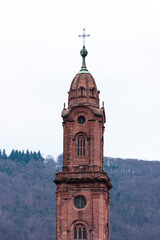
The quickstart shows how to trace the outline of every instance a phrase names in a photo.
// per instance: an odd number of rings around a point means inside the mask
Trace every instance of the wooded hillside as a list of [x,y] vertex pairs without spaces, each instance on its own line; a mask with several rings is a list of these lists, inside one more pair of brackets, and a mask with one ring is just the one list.
[[[27,152],[22,154],[14,151],[11,156],[4,155],[4,152],[1,152],[0,161],[0,240],[55,240],[56,220],[56,208],[55,193],[56,187],[53,181],[55,172],[60,171],[62,164],[62,155],[60,155],[56,162],[53,158],[43,159],[40,153],[32,153]],[[110,240],[160,240],[160,162],[154,161],[150,162],[133,159],[115,159],[104,157],[105,169],[110,177],[113,187],[111,191],[110,222]]]

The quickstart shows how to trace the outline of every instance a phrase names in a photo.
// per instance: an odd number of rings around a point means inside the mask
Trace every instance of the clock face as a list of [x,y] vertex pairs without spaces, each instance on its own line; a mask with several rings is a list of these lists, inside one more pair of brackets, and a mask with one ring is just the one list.
[[85,122],[85,117],[84,116],[80,116],[79,118],[78,116],[78,123],[80,124],[84,124]]
[[86,205],[86,200],[83,196],[79,196],[75,198],[74,203],[75,207],[79,209],[81,209],[85,207]]

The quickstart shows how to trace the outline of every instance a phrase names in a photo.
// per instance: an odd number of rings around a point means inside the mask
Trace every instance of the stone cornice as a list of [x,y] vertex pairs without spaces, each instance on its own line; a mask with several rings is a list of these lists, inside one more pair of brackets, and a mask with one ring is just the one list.
[[86,181],[92,182],[97,181],[101,182],[105,182],[110,190],[112,187],[111,182],[110,184],[110,179],[107,174],[106,172],[69,172],[63,173],[65,172],[58,172],[60,173],[56,173],[56,177],[54,182],[57,184],[57,183],[64,182],[78,182],[76,181],[84,182],[88,182]]

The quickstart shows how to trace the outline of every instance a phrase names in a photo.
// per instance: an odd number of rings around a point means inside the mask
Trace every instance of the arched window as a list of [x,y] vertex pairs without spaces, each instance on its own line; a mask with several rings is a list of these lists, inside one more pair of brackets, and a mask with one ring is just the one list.
[[86,240],[86,229],[83,225],[79,224],[80,225],[75,226],[74,231],[74,240]]
[[80,91],[80,95],[83,96],[84,96],[85,92],[85,88],[84,87],[80,87],[79,89]]
[[80,156],[85,156],[85,136],[83,135],[79,135],[77,138],[77,155]]
[[72,88],[70,92],[71,97],[75,97],[75,88]]
[[95,88],[94,87],[90,87],[90,95],[93,97],[95,94]]

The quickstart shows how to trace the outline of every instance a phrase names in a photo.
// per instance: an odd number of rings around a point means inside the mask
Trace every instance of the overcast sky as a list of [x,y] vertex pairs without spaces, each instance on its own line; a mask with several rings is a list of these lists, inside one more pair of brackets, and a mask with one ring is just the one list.
[[64,101],[67,103],[67,94],[72,80],[81,68],[81,58],[79,53],[82,47],[82,39],[78,38],[85,26],[87,32],[91,37],[86,39],[86,47],[89,53],[86,60],[88,69],[95,79],[99,90],[101,91],[100,100],[105,102],[107,121],[105,127],[105,148],[104,155],[112,157],[135,158],[153,160],[160,160],[160,0],[114,0],[110,1],[106,0],[31,0],[0,0],[0,7],[0,136],[0,149],[6,148],[8,154],[12,149],[36,151],[40,150],[45,156],[50,154],[55,157],[63,151],[63,137],[61,113]]

